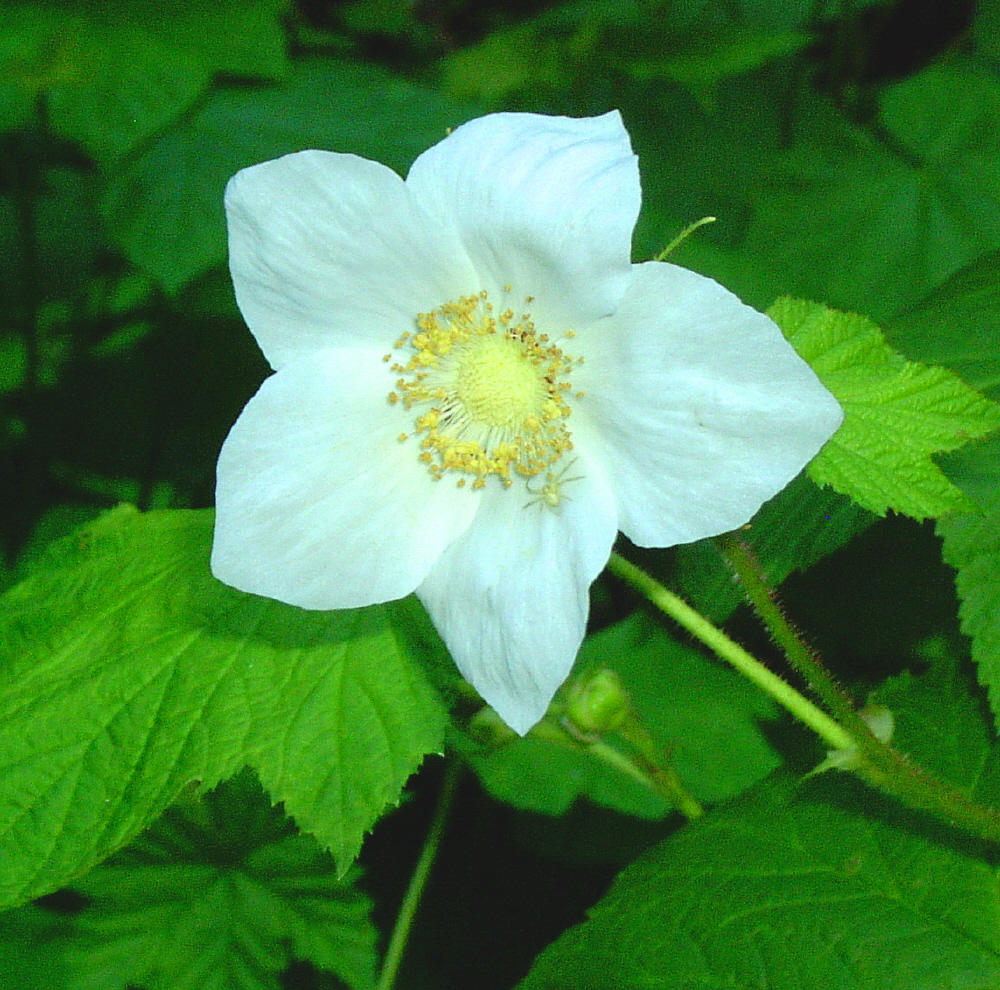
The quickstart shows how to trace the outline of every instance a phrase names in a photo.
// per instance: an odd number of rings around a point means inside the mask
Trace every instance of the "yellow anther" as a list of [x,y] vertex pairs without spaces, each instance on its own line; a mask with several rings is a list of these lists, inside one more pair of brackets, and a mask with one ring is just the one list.
[[[402,352],[391,367],[399,376],[388,402],[414,410],[414,433],[419,437],[420,457],[436,480],[446,472],[457,472],[459,488],[471,477],[473,489],[482,489],[491,475],[508,488],[514,474],[526,479],[546,474],[573,445],[566,424],[571,411],[567,399],[572,385],[566,380],[576,362],[543,334],[537,334],[528,313],[517,320],[509,307],[497,316],[485,290],[415,317],[417,332],[402,334],[396,344]],[[401,433],[400,440],[413,434]]]

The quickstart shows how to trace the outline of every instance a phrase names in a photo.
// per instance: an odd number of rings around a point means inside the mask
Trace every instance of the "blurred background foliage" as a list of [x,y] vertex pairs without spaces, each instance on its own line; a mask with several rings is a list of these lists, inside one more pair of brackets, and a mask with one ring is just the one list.
[[[222,195],[226,180],[241,167],[309,146],[358,153],[405,171],[416,155],[469,117],[500,108],[580,116],[620,108],[640,159],[645,202],[634,242],[635,260],[651,257],[691,222],[709,214],[719,219],[684,242],[674,260],[716,278],[761,309],[784,293],[871,315],[917,358],[955,360],[969,313],[937,355],[934,335],[921,335],[920,301],[929,295],[947,308],[949,276],[980,285],[995,314],[1000,245],[1000,0],[298,0],[73,0],[45,3],[7,0],[0,12],[0,560],[5,585],[54,537],[123,500],[144,508],[210,506],[217,450],[232,421],[268,371],[237,311],[227,275]],[[439,877],[415,935],[407,986],[511,987],[532,957],[600,894],[615,869],[676,824],[640,807],[629,821],[574,798],[607,786],[598,779],[557,793],[542,779],[517,811],[495,805],[470,783],[463,787]],[[930,528],[890,518],[785,587],[787,605],[850,680],[868,685],[958,641],[951,578]],[[415,783],[415,799],[377,829],[364,854],[379,925],[387,929],[428,816],[437,770],[433,766]],[[804,746],[798,732],[774,729],[760,771]],[[608,589],[597,587],[594,625],[606,626],[625,613]],[[697,552],[658,556],[653,569],[697,570]],[[503,760],[478,768],[495,796],[506,797]],[[313,972],[299,972],[297,986],[335,986]],[[838,544],[873,521],[850,516]],[[717,614],[729,615],[736,600],[722,587]]]

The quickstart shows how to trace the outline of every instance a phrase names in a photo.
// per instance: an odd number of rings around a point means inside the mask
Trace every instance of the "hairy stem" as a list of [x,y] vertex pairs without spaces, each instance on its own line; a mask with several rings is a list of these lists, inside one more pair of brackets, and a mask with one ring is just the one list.
[[[843,711],[850,730],[816,707],[651,576],[617,555],[612,556],[608,569],[645,596],[652,603],[760,687],[836,749],[850,752],[850,761],[842,766],[857,773],[861,778],[912,807],[930,813],[974,835],[993,842],[1000,842],[1000,813],[975,802],[967,794],[947,782],[939,780],[876,737],[782,614],[760,573],[750,579],[751,587],[759,580],[772,606],[764,608],[765,621],[779,643],[791,648],[794,660],[838,713]],[[740,555],[742,566],[753,559]]]
[[726,562],[733,571],[751,605],[777,644],[783,651],[790,666],[800,674],[842,725],[848,728],[855,741],[871,736],[871,730],[858,714],[852,701],[836,682],[815,653],[805,642],[784,613],[773,590],[768,584],[759,562],[746,542],[732,532],[716,537],[715,543]]
[[761,566],[747,544],[734,533],[716,537],[716,544],[739,580],[748,599],[793,668],[798,671],[852,735],[856,752],[848,767],[871,784],[915,807],[930,812],[979,836],[994,841],[1000,840],[1000,816],[993,810],[977,804],[966,794],[948,783],[935,778],[875,735],[818,657],[805,642],[781,609],[774,591],[768,584]]
[[837,722],[745,650],[678,597],[645,572],[617,554],[613,554],[609,563],[610,571],[632,586],[653,604],[790,711],[795,717],[811,728],[834,749],[853,749],[857,744],[853,736]]

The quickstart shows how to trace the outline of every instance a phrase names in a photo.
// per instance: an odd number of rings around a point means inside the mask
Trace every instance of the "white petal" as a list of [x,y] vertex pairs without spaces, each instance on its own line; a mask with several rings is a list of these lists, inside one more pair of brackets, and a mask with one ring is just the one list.
[[613,312],[627,284],[632,233],[640,206],[639,168],[618,112],[580,119],[519,113],[497,113],[467,122],[416,160],[406,181],[421,204],[438,218],[450,218],[488,291],[496,292],[509,282],[519,300],[533,295],[531,310],[541,330],[554,334]]
[[768,317],[751,309],[714,281],[673,265],[653,262],[635,266],[633,281],[617,314],[582,331],[574,343],[587,358],[574,374],[574,385],[587,393],[577,406],[581,416],[576,425],[589,444],[598,447],[618,500],[621,530],[640,546],[666,546],[695,540],[739,527],[801,471],[842,422],[841,407]]
[[216,524],[211,569],[220,580],[239,589],[311,609],[349,608],[400,598],[415,589],[450,542],[470,526],[480,495],[433,479],[417,459],[416,441],[399,442],[398,434],[408,427],[402,411],[385,400],[392,381],[377,352],[338,350],[319,352],[286,366],[268,379],[244,410],[223,446],[218,467]]
[[[524,734],[543,716],[553,694],[569,673],[586,630],[589,586],[606,563],[618,528],[611,493],[599,468],[590,468],[582,456],[571,466],[563,489],[567,497],[557,511],[541,504],[527,504],[533,500],[518,481],[508,490],[489,489],[484,496],[479,513],[469,530],[445,551],[418,592],[461,672],[514,731]],[[570,482],[577,469],[586,477]]]
[[231,179],[226,191],[230,266],[239,307],[272,367],[278,368],[302,354],[330,346],[370,346],[388,351],[402,331],[412,330],[415,316],[477,289],[476,277],[455,236],[417,206],[402,179],[385,166],[352,155],[306,150],[245,169]]

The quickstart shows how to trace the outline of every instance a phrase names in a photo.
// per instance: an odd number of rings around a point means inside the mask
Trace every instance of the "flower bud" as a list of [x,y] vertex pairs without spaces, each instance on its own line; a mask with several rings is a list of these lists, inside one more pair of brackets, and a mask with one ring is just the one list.
[[604,668],[585,676],[574,684],[569,692],[566,713],[576,728],[584,732],[602,734],[618,728],[629,714],[630,698],[619,677],[614,671]]

